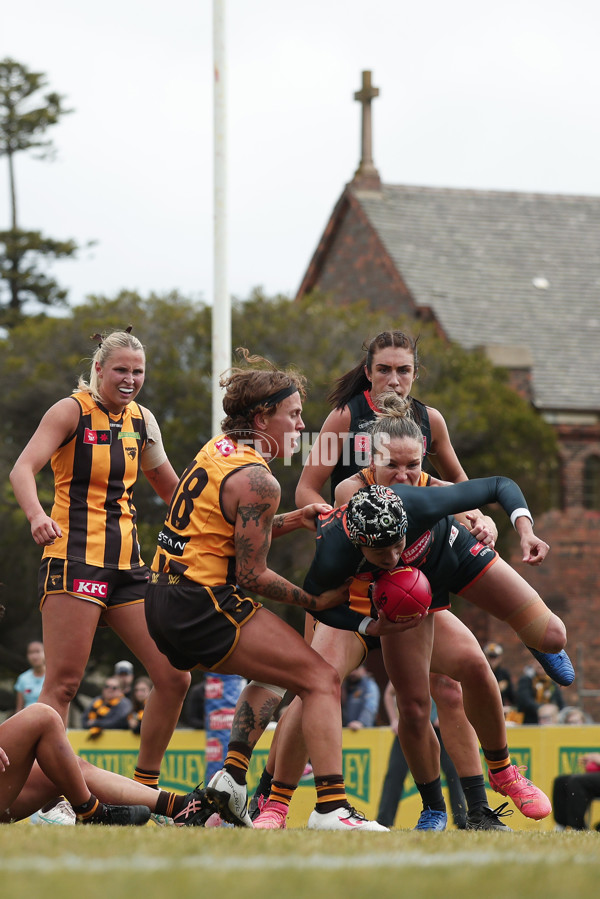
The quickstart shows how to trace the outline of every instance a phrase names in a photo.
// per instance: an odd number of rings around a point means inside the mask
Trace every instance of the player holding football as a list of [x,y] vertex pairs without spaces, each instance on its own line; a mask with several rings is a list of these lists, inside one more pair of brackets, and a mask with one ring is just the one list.
[[[471,537],[466,528],[458,528],[454,517],[436,521],[444,510],[437,500],[448,500],[445,512],[470,506],[473,500],[491,502],[480,489],[484,482],[467,482],[445,490],[412,491],[409,487],[409,518],[396,507],[398,498],[383,493],[371,503],[359,494],[351,503],[352,517],[344,509],[335,511],[319,523],[316,556],[306,581],[318,592],[328,580],[375,568],[393,568],[400,564],[419,565],[434,582],[434,608],[448,609],[448,590],[464,592],[479,579],[486,581],[481,596],[490,589],[490,575],[499,561],[502,575],[496,594],[496,615],[502,605],[525,605],[524,619],[530,618],[529,640],[537,627],[545,649],[564,644],[564,627],[527,585],[494,552]],[[505,795],[510,795],[524,814],[538,819],[551,811],[550,802],[510,764],[503,711],[495,677],[488,677],[489,666],[474,636],[448,611],[439,611],[412,629],[382,637],[386,667],[399,695],[401,742],[423,799],[424,809],[418,829],[444,829],[446,818],[439,780],[439,744],[429,722],[429,670],[441,672],[462,681],[467,712],[478,733],[488,764],[492,786]],[[420,431],[412,420],[400,415],[397,420],[383,417],[373,428],[374,434],[391,435],[383,456],[375,454],[372,468],[359,473],[339,487],[335,499],[345,499],[366,483],[391,484],[403,480],[413,484],[422,482],[421,470]],[[483,828],[502,827],[487,807],[476,742],[464,726],[457,741],[450,727],[446,744],[463,780],[467,800],[473,799],[480,827],[484,813]],[[521,531],[524,551],[532,562],[541,561],[548,547],[534,537],[524,499],[514,483],[501,478],[492,487]],[[375,635],[381,624],[345,608],[317,616],[332,624]],[[285,737],[292,724],[286,720],[277,746],[276,786],[293,752],[294,741]],[[340,674],[354,642],[339,635],[337,661]],[[409,552],[399,525],[409,526]],[[268,815],[268,806],[254,826]],[[351,538],[361,545],[353,550]],[[403,401],[391,394],[397,405]],[[314,639],[319,642],[319,626]],[[462,505],[455,501],[458,492]]]

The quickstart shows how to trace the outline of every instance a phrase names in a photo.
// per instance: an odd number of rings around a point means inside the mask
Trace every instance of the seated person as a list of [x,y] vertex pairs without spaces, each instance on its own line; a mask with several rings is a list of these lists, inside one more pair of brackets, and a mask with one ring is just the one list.
[[104,729],[129,729],[128,717],[132,710],[132,702],[125,697],[122,691],[119,680],[116,676],[112,675],[106,679],[101,695],[95,698],[82,718],[82,728],[88,729],[90,738],[97,738]]

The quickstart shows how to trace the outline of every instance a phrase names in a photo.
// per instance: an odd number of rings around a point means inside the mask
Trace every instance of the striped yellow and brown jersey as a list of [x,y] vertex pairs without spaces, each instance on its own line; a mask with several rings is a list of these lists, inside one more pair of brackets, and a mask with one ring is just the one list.
[[133,501],[133,488],[139,473],[140,457],[146,443],[146,428],[141,408],[133,401],[118,415],[110,414],[86,392],[76,392],[72,397],[81,409],[77,429],[53,455],[51,461],[55,482],[55,494],[52,518],[61,526],[62,536],[44,550],[44,556],[75,560],[103,568],[129,569],[142,565],[136,529],[136,511]]
[[211,587],[236,583],[235,568],[234,522],[226,518],[221,503],[223,486],[230,476],[244,467],[260,465],[269,470],[267,463],[253,447],[238,443],[223,435],[218,435],[204,446],[183,474],[171,502],[170,508],[159,536],[157,549],[152,565],[153,571],[179,574],[196,583]]
[[[359,612],[365,616],[370,615],[371,603],[369,595],[369,587],[372,580],[372,573],[365,573],[354,578],[351,583],[349,592],[350,596],[350,606],[354,611]],[[369,486],[375,483],[373,472],[370,468],[365,468],[357,473],[359,478],[363,481],[365,486]],[[429,486],[431,478],[429,474],[421,472],[417,486]]]

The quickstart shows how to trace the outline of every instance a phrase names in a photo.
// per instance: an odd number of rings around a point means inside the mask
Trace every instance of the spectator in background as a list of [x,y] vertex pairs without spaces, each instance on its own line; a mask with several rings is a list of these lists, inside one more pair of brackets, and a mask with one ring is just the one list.
[[515,702],[514,690],[510,673],[502,664],[503,654],[503,647],[497,643],[488,643],[484,648],[484,652],[495,676],[499,686],[504,707],[514,706]]
[[140,734],[143,715],[145,706],[152,689],[152,682],[150,678],[146,676],[140,676],[134,682],[131,696],[132,710],[129,714],[128,719],[128,724],[131,731],[135,734]]
[[83,717],[82,727],[89,730],[89,738],[93,739],[98,737],[104,729],[129,729],[128,717],[132,710],[132,703],[123,693],[118,678],[114,675],[106,679],[101,695],[94,700]]
[[117,662],[114,667],[114,674],[119,681],[122,693],[128,698],[131,699],[134,680],[134,666],[130,661],[124,660],[123,661]]
[[516,703],[518,711],[523,714],[523,724],[539,724],[538,715],[540,706],[550,703],[556,704],[559,711],[564,707],[564,701],[559,688],[545,673],[538,663],[534,665],[527,665],[523,670],[523,674],[517,683],[516,694]]
[[28,662],[31,667],[19,675],[15,683],[14,689],[16,694],[15,707],[15,713],[36,702],[40,694],[44,681],[46,669],[43,642],[35,640],[28,643],[26,652]]
[[592,718],[580,708],[577,706],[565,706],[560,712],[558,716],[558,724],[575,725],[583,725],[592,724],[593,722]]
[[354,731],[366,727],[373,727],[377,717],[380,699],[380,689],[372,675],[363,663],[348,674],[344,682],[342,697],[342,725]]
[[559,709],[555,702],[545,703],[539,706],[538,711],[538,725],[557,725],[559,722]]

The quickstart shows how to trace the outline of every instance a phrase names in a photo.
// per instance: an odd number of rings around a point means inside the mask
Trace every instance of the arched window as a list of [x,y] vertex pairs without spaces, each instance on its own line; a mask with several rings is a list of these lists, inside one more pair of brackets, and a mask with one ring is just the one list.
[[600,511],[600,455],[589,455],[585,461],[583,476],[583,501],[585,508],[596,510]]

